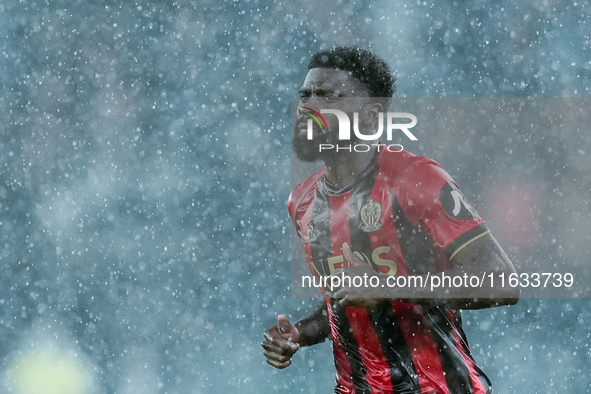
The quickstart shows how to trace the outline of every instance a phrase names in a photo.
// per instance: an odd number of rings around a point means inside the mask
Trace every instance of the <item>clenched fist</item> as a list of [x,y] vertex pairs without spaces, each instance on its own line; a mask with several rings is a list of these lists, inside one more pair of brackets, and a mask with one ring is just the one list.
[[299,342],[299,333],[297,328],[283,315],[277,316],[277,325],[271,328],[264,333],[264,339],[262,343],[263,353],[265,355],[267,363],[276,368],[281,369],[288,367],[291,363],[291,358],[300,347]]

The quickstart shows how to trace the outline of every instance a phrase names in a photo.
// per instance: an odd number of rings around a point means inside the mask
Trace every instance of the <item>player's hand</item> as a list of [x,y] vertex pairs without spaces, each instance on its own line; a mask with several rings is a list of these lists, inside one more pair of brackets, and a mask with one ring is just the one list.
[[[339,305],[344,306],[369,307],[374,306],[381,301],[385,299],[381,289],[370,286],[370,282],[378,282],[369,280],[372,277],[377,277],[381,284],[381,279],[376,271],[364,261],[353,253],[347,243],[344,243],[342,247],[344,259],[349,263],[348,267],[336,270],[331,275],[341,277],[343,274],[352,278],[358,276],[365,279],[359,283],[363,283],[363,286],[345,286],[349,283],[341,283],[341,286],[330,289],[327,293],[328,297],[338,300]],[[356,283],[352,279],[351,283]]]
[[267,363],[276,368],[281,369],[288,367],[291,363],[291,359],[294,353],[300,348],[299,342],[299,333],[296,327],[283,315],[277,316],[277,325],[271,328],[264,333],[264,339],[262,343],[263,350]]

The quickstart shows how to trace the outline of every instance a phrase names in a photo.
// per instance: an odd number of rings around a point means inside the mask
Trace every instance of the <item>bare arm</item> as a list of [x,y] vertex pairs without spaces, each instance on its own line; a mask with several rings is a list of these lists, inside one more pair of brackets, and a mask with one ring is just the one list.
[[[460,251],[452,260],[453,269],[446,271],[446,275],[462,275],[466,273],[481,278],[483,273],[487,275],[492,273],[494,277],[504,273],[507,278],[510,274],[516,273],[515,267],[491,233],[487,235],[475,241]],[[497,280],[495,286],[491,286],[487,276],[479,291],[458,287],[447,288],[453,297],[444,303],[451,308],[468,309],[478,309],[496,306],[516,304],[520,296],[520,288],[506,286],[502,288]],[[431,301],[437,301],[438,296],[443,296],[440,290],[439,294],[434,294]],[[469,294],[468,298],[464,295]]]
[[300,346],[309,346],[323,342],[327,339],[330,333],[330,324],[328,315],[326,302],[322,302],[320,306],[308,317],[295,324],[295,325],[299,332],[299,342]]
[[[452,268],[442,273],[422,277],[425,282],[443,278],[443,276],[454,277],[476,276],[480,279],[485,278],[481,287],[459,286],[421,286],[395,287],[386,285],[382,287],[345,287],[334,288],[329,293],[332,298],[339,299],[341,304],[355,306],[370,306],[380,301],[391,300],[421,304],[441,305],[453,309],[477,309],[495,306],[515,304],[519,300],[520,294],[519,288],[507,286],[502,287],[497,279],[492,287],[488,275],[492,273],[495,277],[503,273],[507,276],[516,272],[512,263],[492,235],[488,234],[476,240],[458,252],[452,261]],[[369,266],[350,251],[348,245],[343,245],[343,252],[350,266],[336,271],[332,274],[339,276],[344,274],[352,276],[377,275]],[[381,284],[387,278],[381,277]]]
[[278,369],[282,369],[291,365],[291,358],[300,347],[305,346],[310,346],[322,342],[327,339],[330,333],[330,325],[328,320],[326,303],[323,302],[310,316],[293,325],[289,321],[285,316],[281,315],[277,318],[278,324],[272,327],[264,333],[264,339],[262,343],[263,353],[267,359],[267,363]]

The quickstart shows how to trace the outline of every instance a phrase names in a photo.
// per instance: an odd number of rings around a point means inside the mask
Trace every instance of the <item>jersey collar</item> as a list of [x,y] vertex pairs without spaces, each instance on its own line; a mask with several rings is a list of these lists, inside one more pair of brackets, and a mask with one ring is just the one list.
[[333,195],[337,195],[345,193],[351,190],[371,173],[377,165],[380,156],[380,152],[376,149],[372,158],[370,162],[366,168],[356,177],[343,187],[339,188],[330,182],[324,173],[320,180],[323,187],[327,194]]

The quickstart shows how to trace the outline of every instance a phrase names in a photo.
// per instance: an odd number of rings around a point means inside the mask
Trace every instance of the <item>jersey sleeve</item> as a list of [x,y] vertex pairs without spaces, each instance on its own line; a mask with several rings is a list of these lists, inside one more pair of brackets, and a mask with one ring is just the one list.
[[449,174],[436,162],[425,157],[416,157],[410,165],[406,167],[396,193],[402,208],[410,219],[416,226],[427,229],[436,245],[443,250],[450,260],[462,249],[474,241],[490,232],[487,227],[485,222],[467,200]]
[[287,203],[287,209],[290,217],[298,233],[300,229],[299,222],[311,203],[313,202],[315,187],[318,181],[324,173],[324,168],[315,173],[304,182],[296,186],[289,195]]
[[287,208],[290,218],[291,216],[292,221],[294,220],[294,216],[292,212],[292,193],[290,193],[287,200]]

